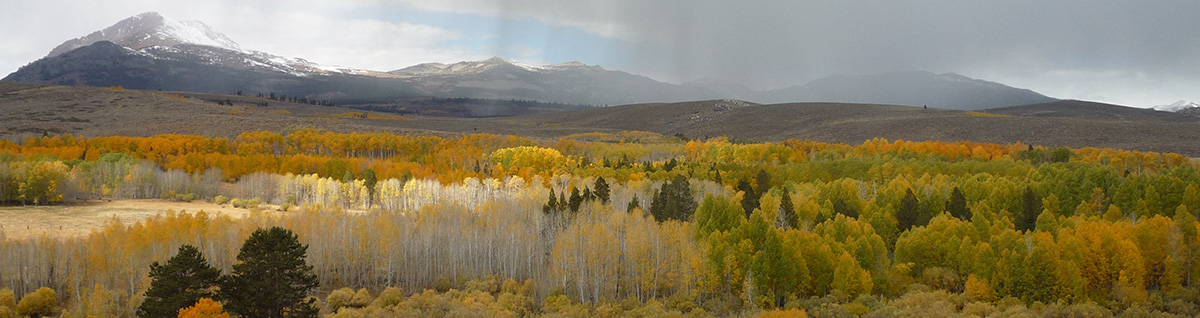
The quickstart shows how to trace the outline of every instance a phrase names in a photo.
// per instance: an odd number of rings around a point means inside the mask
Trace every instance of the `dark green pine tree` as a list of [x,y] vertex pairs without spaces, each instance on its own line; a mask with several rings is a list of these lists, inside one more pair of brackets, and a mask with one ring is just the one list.
[[918,205],[918,201],[911,189],[908,189],[905,194],[900,203],[900,207],[896,214],[899,228],[901,232],[908,230],[917,225],[919,217]]
[[1042,204],[1041,200],[1034,192],[1031,187],[1027,186],[1022,195],[1022,213],[1014,223],[1016,230],[1021,231],[1033,231],[1036,227],[1037,218],[1042,212]]
[[585,188],[584,192],[583,190],[582,198],[584,202],[588,202],[596,200],[596,198],[592,190],[588,188]]
[[947,202],[946,209],[952,216],[964,220],[969,221],[972,216],[971,212],[966,205],[966,200],[961,190],[956,186],[952,191],[949,201]]
[[759,197],[768,190],[770,189],[771,185],[771,178],[769,174],[761,168],[756,177],[757,193]]
[[610,188],[606,180],[602,177],[598,177],[594,183],[593,188],[595,189],[593,192],[597,198],[604,204],[608,204],[610,200],[610,196],[611,192]]
[[785,188],[785,190],[781,197],[781,203],[779,208],[777,220],[776,222],[778,227],[785,229],[796,228],[799,222],[797,214],[795,212],[794,204],[792,203],[791,196]]
[[859,212],[857,207],[853,205],[847,203],[843,200],[839,198],[833,202],[833,209],[835,214],[839,214],[844,215],[848,217],[855,218],[859,218]]
[[656,220],[660,222],[673,219],[676,220],[686,221],[690,220],[697,207],[693,194],[690,187],[690,183],[687,178],[681,175],[677,175],[673,179],[666,182],[656,192],[651,203],[651,214]]
[[199,250],[195,247],[190,245],[181,245],[176,255],[168,260],[166,264],[161,265],[157,262],[151,263],[149,276],[151,280],[151,285],[145,293],[145,299],[137,310],[137,316],[146,318],[155,317],[176,317],[180,309],[194,305],[201,298],[214,298],[214,292],[221,275],[220,270],[210,266]]
[[374,204],[373,203],[376,192],[376,185],[378,181],[377,177],[373,169],[366,169],[362,174],[364,182],[364,186],[368,189],[368,205]]
[[640,203],[638,198],[636,194],[635,193],[631,200],[627,206],[627,212],[631,212],[635,209],[640,208]]
[[318,311],[313,297],[306,300],[308,292],[318,287],[317,277],[312,272],[312,267],[305,262],[307,246],[300,244],[296,235],[289,230],[279,227],[255,230],[242,246],[230,275],[223,277],[220,284],[220,298],[224,301],[226,310],[241,317],[272,318],[317,317]]
[[745,214],[748,220],[754,209],[758,208],[759,204],[759,197],[747,179],[741,179],[737,185],[737,191],[743,192],[743,196],[740,203],[744,210]]
[[578,212],[579,209],[583,201],[583,198],[578,189],[573,187],[571,195],[568,202],[568,207],[571,212]]
[[553,188],[551,188],[547,202],[543,207],[543,212],[546,214],[550,214],[559,210],[560,209],[558,205],[557,196],[556,196]]

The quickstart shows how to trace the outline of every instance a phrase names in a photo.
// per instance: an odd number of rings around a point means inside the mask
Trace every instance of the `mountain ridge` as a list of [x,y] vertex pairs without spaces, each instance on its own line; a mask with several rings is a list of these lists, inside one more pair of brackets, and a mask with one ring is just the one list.
[[[644,76],[575,61],[544,65],[533,65],[499,57],[482,60],[451,63],[423,63],[385,72],[324,65],[301,58],[289,58],[245,48],[201,22],[177,21],[154,12],[148,12],[122,20],[107,28],[64,42],[46,56],[8,75],[4,80],[34,83],[129,87],[229,93],[233,90],[268,92],[333,101],[378,104],[411,97],[456,97],[529,100],[575,104],[610,105],[733,98],[763,103],[800,102],[839,102],[885,104],[953,109],[976,109],[1047,102],[1057,100],[1029,90],[971,78],[952,73],[936,74],[920,71],[899,72],[853,76],[832,76],[781,89],[756,91],[741,85],[712,81],[699,81],[677,84],[663,82]],[[105,45],[91,49],[87,48],[105,41],[128,50],[119,51]],[[68,54],[77,50],[84,50],[90,54]],[[111,59],[106,62],[85,59]]]

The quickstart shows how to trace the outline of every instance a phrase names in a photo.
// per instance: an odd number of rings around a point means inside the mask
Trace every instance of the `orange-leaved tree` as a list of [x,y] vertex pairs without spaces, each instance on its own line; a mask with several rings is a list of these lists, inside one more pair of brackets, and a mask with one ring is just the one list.
[[179,310],[178,318],[229,318],[229,314],[224,311],[221,304],[209,298],[200,298],[193,306],[181,309]]

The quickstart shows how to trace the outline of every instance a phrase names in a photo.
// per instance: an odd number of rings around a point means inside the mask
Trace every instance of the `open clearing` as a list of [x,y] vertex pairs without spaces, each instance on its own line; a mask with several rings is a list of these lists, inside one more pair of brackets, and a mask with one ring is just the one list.
[[227,205],[219,205],[203,201],[183,202],[160,200],[100,200],[83,203],[49,206],[32,206],[0,207],[0,237],[6,237],[10,239],[23,239],[46,235],[54,237],[70,237],[86,235],[93,229],[102,228],[106,222],[116,217],[124,224],[130,224],[148,217],[171,210],[178,212],[195,213],[201,211],[211,214],[224,214],[236,218],[242,218],[249,214],[249,210],[237,208]]

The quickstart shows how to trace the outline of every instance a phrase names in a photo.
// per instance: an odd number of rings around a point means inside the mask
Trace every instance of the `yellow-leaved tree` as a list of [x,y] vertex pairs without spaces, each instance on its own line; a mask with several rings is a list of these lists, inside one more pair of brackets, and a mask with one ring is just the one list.
[[190,307],[180,309],[178,318],[229,318],[229,314],[224,311],[223,307],[220,303],[208,298],[200,298],[197,303]]

